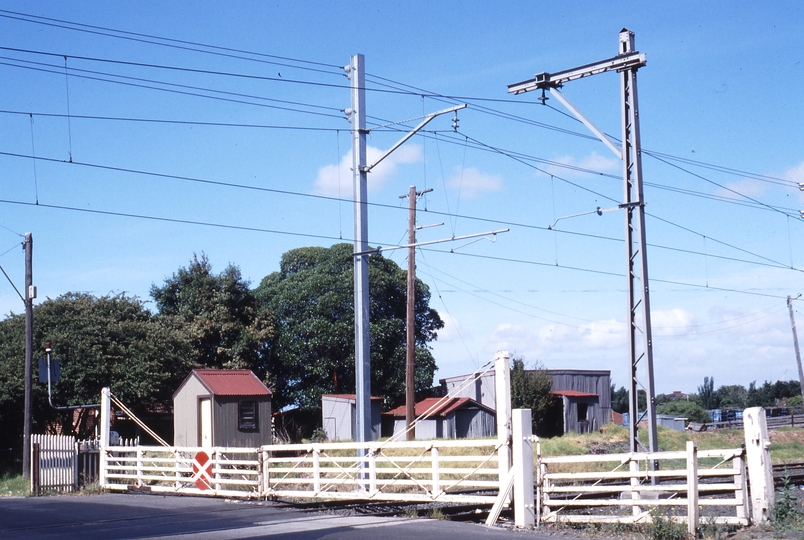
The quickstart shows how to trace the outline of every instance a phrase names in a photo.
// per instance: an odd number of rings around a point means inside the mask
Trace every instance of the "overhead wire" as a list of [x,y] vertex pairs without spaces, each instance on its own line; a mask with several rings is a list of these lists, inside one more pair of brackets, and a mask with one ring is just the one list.
[[[29,156],[24,154],[0,151],[0,155],[17,158],[26,159],[112,171],[175,180],[225,187],[325,200],[341,203],[346,202],[354,203],[353,199],[324,195],[306,193],[295,191],[193,177],[91,163],[75,160],[71,162],[67,160],[54,158]],[[464,219],[496,224],[546,231],[550,230],[556,233],[622,243],[623,239],[595,234],[552,228],[507,220],[485,218],[476,216],[431,210],[427,210],[427,213],[446,217],[450,219]],[[657,244],[647,244],[651,247],[672,251],[705,256],[713,258],[762,266],[790,269],[788,265],[768,259],[771,264],[720,255],[702,253],[687,249]],[[373,207],[400,210],[400,206],[375,202],[367,202],[366,204]],[[758,255],[745,251],[749,255],[759,257]]]
[[106,27],[75,22],[0,9],[0,17],[76,31],[179,49],[213,55],[293,68],[328,73],[330,72],[315,68],[291,64],[279,63],[275,60],[323,67],[336,68],[342,68],[337,65],[276,55],[202,43],[114,29]]
[[[143,88],[177,94],[270,108],[275,109],[334,118],[343,118],[342,114],[331,114],[262,103],[226,97],[205,94],[196,92],[205,92],[273,102],[283,102],[284,100],[207,88],[115,74],[70,67],[71,76],[91,80],[139,88]],[[38,62],[10,59],[14,61],[32,65],[19,65],[8,62],[0,62],[1,65],[61,75],[56,66]],[[298,105],[313,108],[326,108],[319,105],[312,104],[296,103]],[[328,110],[341,110],[330,106]],[[103,77],[113,77],[124,80],[117,80]],[[162,85],[169,88],[164,88],[151,85]],[[9,60],[7,57],[0,58]]]
[[[751,199],[756,204],[762,205],[768,207],[768,209],[774,209],[774,208],[759,201]],[[446,99],[452,99],[448,96],[445,96],[433,94],[432,96],[434,97],[438,97]],[[126,78],[123,76],[121,76],[113,74],[106,74],[109,76],[122,78]],[[151,81],[149,82],[153,82],[156,84],[167,84],[165,85],[171,84],[157,81]],[[575,132],[568,131],[568,133],[576,135],[582,135],[582,134]],[[764,259],[774,263],[775,264],[781,264],[776,261],[771,260],[766,258]],[[550,129],[554,128],[556,126],[552,126],[547,125],[539,127],[546,127]],[[752,256],[756,256],[756,254],[751,253],[746,250],[741,250],[744,252],[751,254]],[[515,102],[517,101],[511,100],[493,100],[496,101],[506,101]],[[732,190],[734,193],[743,196],[743,195],[736,191]],[[662,220],[664,221],[671,224],[675,225],[674,223],[670,222],[667,220]],[[597,194],[596,192],[592,191],[592,193],[594,193],[600,196],[602,196],[602,194]],[[0,10],[0,14],[4,12],[9,13],[2,10]],[[295,111],[298,112],[311,112],[309,111]],[[341,67],[339,66],[331,65],[331,67]],[[413,94],[413,92],[409,91],[407,93]],[[39,22],[37,21],[26,21],[29,22]],[[683,229],[688,230],[690,230],[689,229],[682,227]],[[201,96],[204,97],[212,97],[210,96]],[[519,118],[522,120],[526,120],[527,119]],[[508,114],[506,113],[500,113],[506,115]],[[593,137],[586,137],[589,138],[593,139]],[[572,184],[577,186],[575,187],[581,187],[574,184]],[[725,243],[724,243],[724,245],[730,245]],[[154,36],[147,36],[150,37],[156,37]],[[390,81],[389,79],[385,79],[385,80]],[[69,28],[73,30],[75,29],[73,28]],[[207,89],[207,90],[211,91],[215,90],[211,90]],[[58,21],[61,22],[66,22],[64,21]],[[120,37],[118,36],[112,36],[115,37]],[[614,200],[614,199],[609,198],[609,199]],[[0,15],[1,16],[6,16],[4,15]],[[204,51],[199,51],[202,52],[206,52]],[[22,67],[20,66],[15,66],[18,67]],[[118,81],[114,81],[115,82],[120,82]],[[22,14],[20,15],[24,15],[26,14]],[[109,82],[113,82],[113,81],[109,81]],[[695,234],[699,234],[701,233],[697,233]],[[105,29],[108,30],[110,29]],[[157,38],[160,39],[162,38]],[[292,66],[295,67],[297,66]],[[735,246],[730,246],[733,247]]]

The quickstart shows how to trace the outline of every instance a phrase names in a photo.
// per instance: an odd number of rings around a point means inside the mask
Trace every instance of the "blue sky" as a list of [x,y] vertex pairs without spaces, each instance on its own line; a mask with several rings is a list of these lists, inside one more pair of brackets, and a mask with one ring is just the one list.
[[[352,240],[350,127],[342,111],[351,105],[343,69],[357,52],[366,56],[370,156],[390,148],[420,116],[459,103],[467,103],[453,132],[451,114],[434,120],[370,175],[369,242],[387,247],[405,241],[408,185],[434,190],[419,202],[418,224],[446,223],[419,233],[420,242],[510,227],[493,243],[486,240],[422,249],[417,256],[418,276],[431,287],[433,305],[448,323],[433,346],[441,377],[469,372],[503,348],[550,368],[609,369],[617,386],[627,383],[624,223],[621,211],[555,220],[617,205],[623,199],[620,163],[553,98],[543,107],[533,94],[509,96],[507,84],[615,56],[619,29],[630,28],[648,63],[638,74],[657,392],[695,391],[705,376],[714,376],[716,386],[797,378],[786,296],[801,294],[804,262],[804,199],[797,183],[804,182],[803,7],[797,2],[636,2],[380,3],[150,2],[0,2],[0,264],[21,289],[24,273],[19,233],[34,234],[34,278],[40,301],[71,291],[148,296],[148,290],[204,251],[217,272],[232,262],[255,287],[288,249]],[[620,137],[620,96],[618,75],[610,72],[567,84],[561,91],[606,133]],[[0,312],[22,312],[22,303],[5,280],[0,286]],[[404,251],[385,253],[405,268]]]

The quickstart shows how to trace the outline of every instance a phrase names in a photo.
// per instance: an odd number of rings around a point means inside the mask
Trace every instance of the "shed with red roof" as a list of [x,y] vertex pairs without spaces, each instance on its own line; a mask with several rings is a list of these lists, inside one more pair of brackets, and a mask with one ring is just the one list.
[[[417,421],[415,428],[415,438],[421,440],[440,438],[476,438],[491,437],[496,435],[496,414],[494,410],[468,397],[445,397],[443,398],[427,398],[415,404],[415,417]],[[404,432],[406,424],[406,407],[402,405],[383,414],[383,425],[389,436]]]
[[174,445],[185,447],[257,447],[272,443],[271,422],[271,392],[251,370],[240,370],[196,369],[191,372],[173,395],[174,409]]

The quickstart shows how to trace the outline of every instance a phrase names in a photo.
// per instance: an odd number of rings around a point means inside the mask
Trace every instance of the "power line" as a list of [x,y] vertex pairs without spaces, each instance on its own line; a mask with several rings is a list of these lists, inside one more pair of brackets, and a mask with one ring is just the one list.
[[[167,179],[185,181],[202,184],[302,197],[304,197],[341,203],[346,202],[354,203],[352,199],[271,188],[170,174],[97,164],[85,162],[43,157],[34,157],[21,154],[0,151],[0,155],[24,159],[33,159],[41,161],[69,165],[74,165],[103,170],[148,176]],[[557,229],[518,222],[429,210],[430,214],[453,218],[466,219],[483,222],[552,232],[596,239],[618,242],[623,242],[622,239],[600,235]],[[657,244],[648,244],[652,247],[661,249],[762,266],[799,270],[778,262],[766,258],[771,264],[720,255],[702,253],[690,250]],[[367,202],[369,206],[396,210],[400,210],[400,206],[374,202]],[[724,243],[724,245],[756,257],[764,258],[749,251]]]
[[[7,204],[31,207],[55,209],[93,214],[149,220],[164,222],[211,227],[234,230],[283,235],[318,239],[350,242],[354,240],[332,236],[235,225],[196,220],[190,220],[131,213],[72,207],[64,205],[57,205],[0,199],[0,204]],[[446,253],[475,258],[563,269],[612,277],[622,278],[623,274],[607,271],[558,264],[527,260],[448,251],[422,247],[418,249],[447,254]],[[654,278],[650,278],[651,282],[664,283],[693,288],[697,288],[782,299],[787,297],[756,292],[703,285]]]
[[111,216],[132,218],[171,223],[202,226],[234,230],[274,234],[328,240],[342,241],[343,239],[333,236],[312,234],[244,226],[233,225],[211,222],[154,216],[139,214],[73,207],[62,205],[57,205],[42,203],[35,203],[23,201],[6,200],[0,199],[0,203],[7,204],[54,209]]
[[[82,119],[108,121],[135,122],[145,123],[168,124],[198,126],[221,127],[252,128],[282,130],[319,131],[335,132],[345,130],[338,128],[332,128],[282,125],[211,122],[186,120],[170,119],[141,118],[83,115],[71,114],[69,118],[76,119]],[[67,118],[68,115],[56,113],[29,112],[6,110],[0,110],[0,114],[22,115],[26,116],[30,114],[37,117]]]
[[[280,60],[325,67],[336,68],[343,67],[334,64],[330,64],[232,48],[205,44],[201,43],[121,30],[75,22],[0,9],[0,17],[87,33],[168,47],[202,53],[263,63],[326,73],[331,72],[313,68],[282,63],[278,63],[274,60]],[[208,48],[213,50],[203,50],[198,47]],[[163,43],[154,40],[168,42]]]
[[[251,105],[295,112],[342,119],[343,115],[337,115],[266,104],[252,102],[244,100],[203,94],[175,89],[180,88],[221,94],[231,96],[236,96],[265,101],[283,102],[283,100],[252,95],[167,82],[149,79],[120,75],[77,68],[69,68],[71,76],[89,80],[93,80],[115,84],[161,91],[228,102]],[[0,62],[1,65],[61,75],[62,71],[54,65],[24,60],[9,59],[13,61],[33,65],[19,65],[6,62]],[[302,106],[316,108],[327,108],[319,105],[298,103]],[[86,73],[108,77],[113,77],[125,80],[117,80],[82,74]],[[175,88],[164,88],[139,83],[146,83],[162,85]],[[331,106],[328,110],[341,110]]]

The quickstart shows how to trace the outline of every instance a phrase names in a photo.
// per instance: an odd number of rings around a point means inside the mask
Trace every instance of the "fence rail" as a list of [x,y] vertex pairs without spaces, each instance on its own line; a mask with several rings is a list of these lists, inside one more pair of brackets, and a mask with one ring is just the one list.
[[137,489],[146,491],[217,495],[231,497],[267,497],[271,496],[421,501],[450,501],[492,503],[499,488],[499,441],[478,440],[271,445],[253,449],[234,448],[166,447],[139,446],[130,448],[110,446],[102,457],[103,487],[115,490]]
[[[743,449],[698,451],[694,443],[689,443],[686,452],[633,453],[625,454],[548,457],[537,456],[537,520],[547,522],[592,523],[644,523],[652,521],[657,513],[675,521],[693,522],[697,527],[701,512],[709,513],[706,519],[712,523],[748,525],[749,521],[747,483]],[[660,464],[657,470],[650,470],[649,464],[654,461]],[[720,507],[719,513],[709,512],[714,507]],[[578,468],[588,469],[577,473]]]

